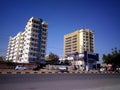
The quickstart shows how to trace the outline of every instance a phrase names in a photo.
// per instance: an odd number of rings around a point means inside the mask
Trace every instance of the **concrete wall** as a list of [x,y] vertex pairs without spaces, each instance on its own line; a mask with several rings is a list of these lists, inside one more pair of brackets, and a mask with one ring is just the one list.
[[67,70],[72,70],[74,68],[72,66],[62,65],[46,65],[46,69],[51,70],[58,70],[60,68],[58,67],[65,66],[69,69]]

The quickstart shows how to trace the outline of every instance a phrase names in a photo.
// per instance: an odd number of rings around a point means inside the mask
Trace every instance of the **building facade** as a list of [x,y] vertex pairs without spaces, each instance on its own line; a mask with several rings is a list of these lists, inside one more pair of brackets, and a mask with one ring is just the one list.
[[31,17],[28,21],[25,28],[25,31],[23,32],[18,33],[15,37],[10,37],[10,40],[9,41],[7,53],[6,60],[12,60],[14,62],[22,63],[37,62],[41,62],[45,60],[46,48],[47,36],[48,24],[44,21],[42,19]]
[[85,51],[92,52],[94,52],[94,32],[92,30],[86,29],[82,29],[78,30],[69,34],[64,35],[64,57],[67,57],[67,55],[75,53],[75,52],[82,53]]
[[67,60],[70,60],[74,70],[75,68],[81,70],[90,70],[97,69],[97,61],[99,61],[99,54],[97,53],[93,53],[85,51],[82,53],[78,53],[72,54],[67,56]]
[[99,59],[99,57],[97,53],[94,53],[94,32],[92,30],[88,29],[81,29],[79,30],[78,30],[69,34],[64,35],[64,58],[66,58],[66,59],[71,61],[71,63],[74,68],[83,70],[85,69],[87,70],[93,69],[97,68],[95,67],[97,63],[97,62]]

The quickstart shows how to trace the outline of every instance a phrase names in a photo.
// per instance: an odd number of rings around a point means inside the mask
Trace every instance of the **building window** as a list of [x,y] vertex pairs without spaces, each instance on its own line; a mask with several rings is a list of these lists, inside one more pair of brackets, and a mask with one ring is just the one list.
[[24,50],[19,51],[22,53],[23,51]]
[[88,35],[88,32],[86,32],[86,35]]
[[45,55],[43,54],[41,54],[41,57],[45,57]]

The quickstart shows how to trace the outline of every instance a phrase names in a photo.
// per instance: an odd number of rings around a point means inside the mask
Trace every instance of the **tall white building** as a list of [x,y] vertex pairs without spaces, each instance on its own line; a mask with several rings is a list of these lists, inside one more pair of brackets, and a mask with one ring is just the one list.
[[28,20],[26,27],[25,26],[25,31],[23,32],[18,33],[15,37],[10,37],[7,53],[6,60],[13,60],[13,62],[23,63],[36,62],[43,62],[41,61],[45,60],[46,48],[47,35],[48,25],[46,22],[41,19],[32,17]]

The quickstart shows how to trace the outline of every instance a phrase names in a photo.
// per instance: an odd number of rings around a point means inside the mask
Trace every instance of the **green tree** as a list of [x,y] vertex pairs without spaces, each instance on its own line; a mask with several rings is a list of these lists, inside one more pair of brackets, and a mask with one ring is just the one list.
[[120,50],[116,49],[118,48],[113,48],[115,49],[112,49],[112,52],[106,55],[104,53],[103,58],[103,63],[110,64],[112,64],[114,68],[115,67],[120,67]]
[[59,63],[59,59],[58,55],[55,54],[51,52],[46,58],[46,62],[50,63],[51,64],[58,64]]
[[2,56],[0,56],[0,62],[4,61],[3,60]]
[[15,68],[15,64],[12,60],[8,60],[5,62],[9,67],[9,69],[14,69]]
[[66,59],[64,62],[65,65],[70,65],[71,64],[69,60]]

